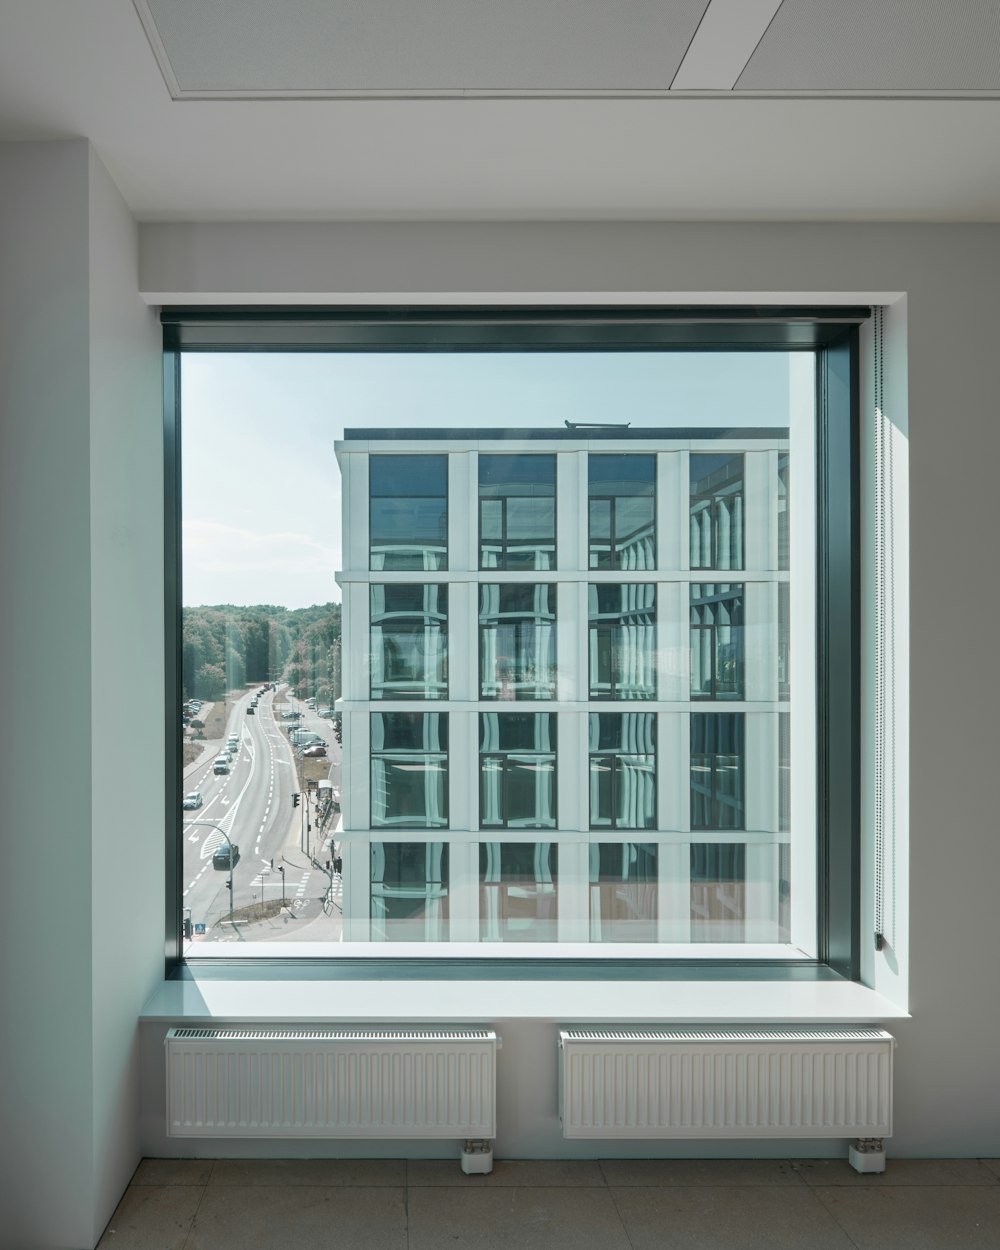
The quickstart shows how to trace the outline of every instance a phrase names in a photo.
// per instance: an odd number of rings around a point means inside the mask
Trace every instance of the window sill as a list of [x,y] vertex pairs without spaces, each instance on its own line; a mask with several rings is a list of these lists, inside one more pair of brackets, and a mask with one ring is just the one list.
[[250,970],[229,969],[226,979],[200,978],[197,971],[189,972],[193,979],[162,982],[147,1002],[139,1018],[146,1022],[234,1023],[243,1022],[450,1024],[511,1020],[561,1023],[624,1024],[725,1023],[747,1024],[872,1023],[908,1018],[907,1012],[873,989],[843,980],[530,980],[433,980],[371,979],[264,980]]

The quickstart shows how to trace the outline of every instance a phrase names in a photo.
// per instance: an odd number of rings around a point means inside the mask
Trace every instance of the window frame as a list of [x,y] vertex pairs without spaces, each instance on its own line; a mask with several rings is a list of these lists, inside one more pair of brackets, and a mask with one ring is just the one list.
[[[861,939],[860,458],[859,325],[871,316],[870,307],[818,305],[651,307],[500,307],[470,306],[384,307],[165,307],[160,311],[164,332],[164,574],[166,775],[165,976],[184,977],[182,898],[182,814],[174,799],[183,787],[179,733],[181,636],[181,356],[187,352],[478,351],[810,351],[816,354],[817,472],[817,742],[818,958],[805,969],[800,961],[768,963],[768,975],[859,980]],[[709,960],[688,973],[673,960],[630,960],[605,955],[587,960],[538,959],[530,971],[518,960],[519,976],[675,978],[706,975]],[[411,975],[442,975],[441,962],[425,958],[385,960],[295,958],[294,967],[318,962],[328,975],[393,976],[403,967]],[[510,963],[494,958],[449,962],[449,975],[509,975]],[[236,962],[222,956],[198,960],[199,975],[226,975]],[[732,976],[755,976],[754,969],[743,961],[720,960]],[[273,973],[281,960],[264,958],[255,964],[257,972]]]

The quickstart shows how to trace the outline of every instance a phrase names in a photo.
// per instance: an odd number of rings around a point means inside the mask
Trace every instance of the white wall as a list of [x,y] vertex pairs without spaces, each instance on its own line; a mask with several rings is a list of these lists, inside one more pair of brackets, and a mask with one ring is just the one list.
[[[2,725],[2,989],[0,1206],[5,1244],[25,1249],[93,1246],[138,1160],[138,1011],[162,964],[162,923],[133,885],[140,878],[161,896],[164,853],[147,826],[163,823],[162,714],[161,510],[148,510],[163,488],[158,418],[160,364],[155,319],[137,296],[135,227],[110,180],[82,141],[0,146],[0,415],[0,561],[5,579],[0,631],[5,709]],[[122,731],[123,721],[148,717],[153,725],[141,736]],[[146,823],[144,844],[134,849],[136,828]]]
[[[894,353],[887,375],[886,409],[908,435],[912,567],[911,665],[910,996],[913,1021],[894,1026],[898,1037],[896,1155],[1000,1153],[1000,1088],[994,1064],[1000,1018],[992,920],[1000,868],[994,801],[993,618],[997,609],[994,480],[1000,449],[995,380],[996,294],[1000,280],[1000,228],[987,226],[587,223],[310,224],[162,224],[141,226],[141,283],[149,300],[303,302],[500,299],[700,301],[802,299],[848,301],[860,297],[905,311],[909,344],[904,352],[889,325]],[[896,955],[893,951],[873,973],[888,988]],[[520,1147],[531,1142],[515,1127],[511,1130]]]

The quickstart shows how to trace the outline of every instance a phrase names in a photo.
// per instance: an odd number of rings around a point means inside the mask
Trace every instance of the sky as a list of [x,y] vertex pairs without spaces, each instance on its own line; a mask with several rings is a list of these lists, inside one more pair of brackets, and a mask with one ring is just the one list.
[[341,562],[340,476],[333,447],[347,427],[564,428],[565,421],[630,423],[632,427],[787,426],[791,414],[811,408],[810,357],[778,353],[713,353],[300,354],[186,354],[182,359],[183,604],[269,604],[297,608],[341,599],[333,577]]

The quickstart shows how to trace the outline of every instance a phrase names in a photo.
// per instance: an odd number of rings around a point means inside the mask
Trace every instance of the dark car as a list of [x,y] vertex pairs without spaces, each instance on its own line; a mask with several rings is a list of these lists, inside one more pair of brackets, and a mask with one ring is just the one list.
[[327,749],[325,745],[319,744],[313,744],[305,747],[303,751],[304,756],[312,758],[317,758],[326,757],[327,753]]
[[239,861],[240,857],[239,846],[235,844],[222,843],[215,849],[212,859],[213,869],[227,871]]

